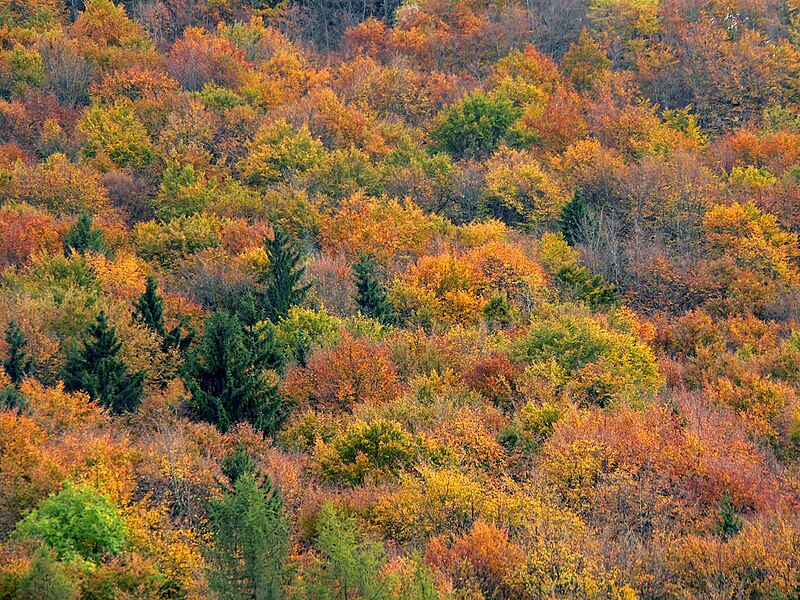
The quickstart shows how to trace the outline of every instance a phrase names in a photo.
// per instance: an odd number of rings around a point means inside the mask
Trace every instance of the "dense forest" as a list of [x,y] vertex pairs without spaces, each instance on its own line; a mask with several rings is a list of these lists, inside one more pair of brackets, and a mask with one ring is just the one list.
[[800,1],[788,0],[126,0],[0,0],[0,600],[224,599],[229,600],[794,599],[800,595]]

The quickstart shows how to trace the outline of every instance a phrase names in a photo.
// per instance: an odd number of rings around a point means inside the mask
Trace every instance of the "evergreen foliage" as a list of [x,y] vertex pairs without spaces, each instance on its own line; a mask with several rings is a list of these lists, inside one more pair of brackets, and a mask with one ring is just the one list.
[[192,409],[198,419],[214,424],[222,431],[226,431],[234,424],[246,421],[265,433],[272,434],[285,418],[283,402],[277,391],[274,376],[268,371],[274,364],[274,356],[267,327],[243,327],[237,316],[224,311],[219,311],[206,319],[204,332],[198,346],[186,361],[184,378],[192,396]]
[[211,585],[223,598],[234,600],[275,600],[283,598],[282,588],[285,562],[289,547],[288,537],[289,533],[288,524],[278,492],[266,478],[260,486],[253,474],[247,473],[239,476],[234,483],[232,491],[226,492],[221,500],[212,502],[209,511],[213,548],[209,553],[210,568],[208,574]]
[[93,400],[98,400],[116,414],[134,411],[140,402],[144,386],[144,371],[131,373],[126,362],[118,356],[123,344],[116,335],[116,328],[109,325],[105,312],[101,311],[96,320],[89,328],[88,334],[82,343],[82,348],[69,356],[62,372],[65,388],[69,391],[83,390],[88,393]]
[[363,313],[367,316],[387,325],[395,323],[395,313],[394,308],[388,298],[386,290],[380,278],[376,262],[370,255],[362,253],[353,267],[356,278],[357,295],[356,302]]
[[724,494],[715,531],[723,541],[728,541],[737,535],[742,529],[744,525],[744,521],[737,513],[732,503],[731,497],[727,489]]
[[8,345],[7,356],[2,363],[3,369],[14,385],[19,385],[23,379],[31,374],[34,366],[34,362],[33,358],[26,349],[28,341],[17,320],[12,318],[8,324],[5,333],[5,340]]
[[151,275],[147,277],[146,289],[134,303],[133,320],[143,324],[163,338],[162,350],[173,348],[183,352],[188,348],[194,338],[194,332],[190,330],[183,331],[187,328],[188,317],[182,317],[179,323],[168,332],[165,327],[164,316],[164,299],[158,292],[157,283],[154,277]]
[[158,293],[156,280],[152,275],[148,275],[146,282],[146,288],[137,301],[134,302],[134,309],[133,316],[134,320],[143,324],[161,336],[165,336],[164,315],[164,304],[163,299]]
[[91,215],[87,213],[82,213],[76,222],[69,229],[63,243],[65,255],[74,251],[84,255],[87,251],[99,253],[107,253],[109,249],[103,237],[102,231],[93,227],[93,219]]
[[300,285],[300,281],[306,268],[300,265],[301,261],[301,255],[286,233],[276,228],[273,238],[265,238],[264,245],[269,261],[269,265],[266,272],[261,276],[261,282],[264,286],[264,291],[261,300],[261,307],[265,318],[275,323],[288,316],[290,307],[303,303],[311,284]]

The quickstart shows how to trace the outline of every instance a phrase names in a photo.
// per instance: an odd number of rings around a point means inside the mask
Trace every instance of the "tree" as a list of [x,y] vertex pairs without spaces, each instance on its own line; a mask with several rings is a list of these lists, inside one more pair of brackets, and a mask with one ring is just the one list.
[[723,496],[722,504],[720,509],[720,513],[715,530],[722,540],[726,542],[738,534],[742,530],[744,523],[737,513],[732,503],[730,493],[726,490]]
[[482,158],[492,153],[510,127],[521,115],[521,110],[508,99],[500,95],[487,95],[480,92],[475,92],[449,107],[439,116],[431,134],[439,149],[448,153],[457,158]]
[[76,586],[66,575],[63,565],[55,559],[51,550],[42,544],[37,550],[34,556],[29,570],[20,580],[15,599],[20,600],[72,600],[78,597]]
[[8,345],[8,351],[7,358],[3,361],[2,366],[14,385],[17,386],[32,372],[34,365],[33,357],[29,355],[26,349],[28,342],[25,335],[16,319],[12,319],[8,324],[5,333],[5,338]]
[[285,417],[284,405],[277,391],[275,374],[268,371],[274,363],[274,355],[268,335],[262,327],[244,328],[236,316],[224,311],[218,311],[206,319],[203,335],[198,346],[188,359],[184,369],[184,378],[192,396],[192,410],[199,419],[214,424],[222,431],[226,431],[234,424],[245,421],[266,433],[274,433]]
[[356,285],[358,293],[356,300],[359,307],[365,315],[387,325],[394,323],[395,319],[394,308],[388,298],[386,289],[380,279],[376,262],[369,254],[361,253],[358,261],[352,266],[356,277]]
[[212,502],[209,512],[213,543],[209,556],[211,566],[208,573],[211,586],[226,599],[269,600],[282,598],[283,565],[288,553],[288,525],[280,496],[269,480],[265,478],[261,486],[251,472],[239,476],[233,484],[233,490],[225,493],[221,500]]
[[290,308],[301,303],[309,290],[311,284],[299,285],[306,267],[300,265],[300,254],[286,233],[276,228],[273,238],[265,238],[264,245],[269,261],[269,267],[260,280],[266,285],[262,298],[262,305],[266,318],[275,323],[287,316]]
[[384,559],[384,550],[381,544],[365,539],[355,521],[352,517],[341,516],[331,503],[327,503],[322,506],[318,522],[318,532],[314,545],[322,557],[321,561],[309,567],[304,581],[306,597],[310,599],[339,600],[346,600],[350,598],[381,598],[382,584],[379,578],[379,572]]
[[93,219],[91,215],[87,213],[82,213],[74,225],[70,227],[64,240],[64,248],[65,254],[75,251],[81,254],[85,254],[88,251],[99,253],[104,253],[108,252],[108,247],[103,238],[102,231],[93,227]]
[[96,562],[107,556],[114,556],[124,551],[127,546],[127,528],[116,506],[107,498],[88,486],[84,485],[76,486],[68,483],[62,491],[49,497],[36,509],[18,523],[16,533],[22,539],[40,539],[57,552],[59,559],[67,561],[78,556],[89,561]]
[[65,387],[68,391],[85,390],[93,400],[98,400],[114,413],[119,414],[135,410],[140,401],[144,385],[144,371],[131,373],[126,362],[118,357],[122,344],[116,334],[116,328],[109,325],[105,312],[101,310],[94,324],[89,327],[88,336],[82,343],[83,348],[69,356],[62,372]]
[[163,338],[162,349],[175,348],[182,352],[186,350],[194,337],[194,332],[190,330],[183,334],[188,320],[185,316],[172,330],[166,331],[164,320],[164,301],[162,296],[158,293],[156,280],[151,274],[147,278],[146,289],[134,303],[133,320],[143,324]]
[[146,288],[134,305],[133,320],[143,324],[153,331],[162,336],[166,334],[164,325],[163,308],[164,304],[163,299],[157,292],[157,284],[155,279],[152,275],[148,275],[146,283]]

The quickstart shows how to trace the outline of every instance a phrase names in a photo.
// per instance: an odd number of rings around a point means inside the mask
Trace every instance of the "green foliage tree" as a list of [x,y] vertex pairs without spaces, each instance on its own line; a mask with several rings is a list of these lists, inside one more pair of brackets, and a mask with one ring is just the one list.
[[209,553],[210,568],[208,572],[211,587],[223,597],[232,600],[276,600],[283,597],[282,591],[284,564],[288,551],[288,524],[278,492],[266,478],[260,486],[252,473],[246,473],[237,477],[232,490],[224,494],[221,500],[212,502],[209,513],[213,544],[213,548]]
[[523,113],[509,99],[501,95],[489,95],[476,91],[444,110],[439,117],[431,132],[432,137],[438,149],[444,151],[457,158],[482,158],[488,156],[497,147],[509,128]]
[[69,255],[73,251],[84,254],[88,251],[99,253],[106,253],[109,249],[103,237],[102,231],[93,227],[93,219],[91,215],[87,213],[82,213],[77,220],[69,229],[63,242],[65,254]]
[[356,301],[362,312],[367,316],[387,325],[394,323],[396,318],[394,308],[388,298],[387,291],[380,278],[377,265],[373,257],[365,253],[361,253],[357,262],[352,266],[356,279],[357,296]]
[[715,532],[722,540],[727,542],[738,534],[742,529],[744,525],[744,521],[737,513],[732,503],[730,493],[726,490],[723,496],[720,512],[716,525]]
[[269,266],[260,279],[265,288],[261,300],[262,309],[266,318],[276,323],[287,316],[291,307],[300,304],[305,298],[307,293],[310,288],[310,284],[301,285],[300,281],[306,268],[300,265],[301,255],[286,233],[279,229],[275,229],[274,236],[265,238],[264,245],[269,261]]
[[72,600],[78,597],[78,591],[75,585],[66,574],[63,564],[56,559],[50,549],[43,545],[36,550],[28,572],[23,575],[19,582],[16,592],[15,600]]
[[116,506],[107,498],[88,486],[67,484],[62,491],[49,497],[37,508],[17,524],[16,535],[24,539],[39,539],[55,550],[60,559],[66,561],[78,558],[94,562],[99,561],[105,557],[117,555],[126,549],[128,535],[126,525]]
[[5,333],[5,340],[8,345],[7,356],[2,363],[3,369],[14,385],[19,385],[25,377],[32,373],[34,365],[34,359],[26,349],[28,341],[17,320],[12,318],[8,324]]
[[147,278],[146,289],[134,303],[133,320],[143,324],[163,338],[162,349],[176,348],[180,351],[186,350],[195,336],[191,330],[184,332],[187,320],[184,316],[173,329],[166,331],[164,317],[164,303],[163,298],[158,292],[156,279],[150,274]]
[[262,327],[244,328],[236,316],[224,311],[218,311],[206,319],[203,335],[195,351],[190,355],[184,368],[184,378],[192,396],[192,410],[199,419],[214,424],[222,431],[226,431],[233,425],[239,422],[247,421],[265,433],[274,433],[286,415],[284,404],[277,391],[275,374],[269,370],[274,363],[274,354],[269,338]]
[[143,324],[153,331],[162,336],[166,334],[165,330],[163,310],[164,306],[163,298],[158,293],[156,280],[152,275],[148,275],[146,282],[146,288],[134,305],[133,319]]
[[341,516],[331,503],[326,503],[322,507],[319,517],[315,546],[322,558],[319,562],[308,567],[304,583],[305,598],[324,600],[345,600],[351,598],[381,598],[383,583],[379,577],[379,571],[384,561],[384,550],[382,544],[365,539],[353,517]]
[[88,336],[82,343],[82,348],[69,356],[61,374],[67,391],[85,390],[95,400],[99,401],[114,413],[119,414],[135,410],[140,401],[144,386],[144,371],[131,373],[126,362],[118,357],[123,344],[117,337],[115,327],[109,325],[105,312],[101,310],[94,324],[89,327]]

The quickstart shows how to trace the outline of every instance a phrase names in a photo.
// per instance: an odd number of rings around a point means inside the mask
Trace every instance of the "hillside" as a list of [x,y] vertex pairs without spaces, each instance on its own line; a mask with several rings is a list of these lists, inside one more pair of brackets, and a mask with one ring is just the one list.
[[224,599],[237,600],[791,599],[800,597],[800,8],[795,0],[384,0],[126,0],[0,0],[0,330],[0,574],[0,600]]

